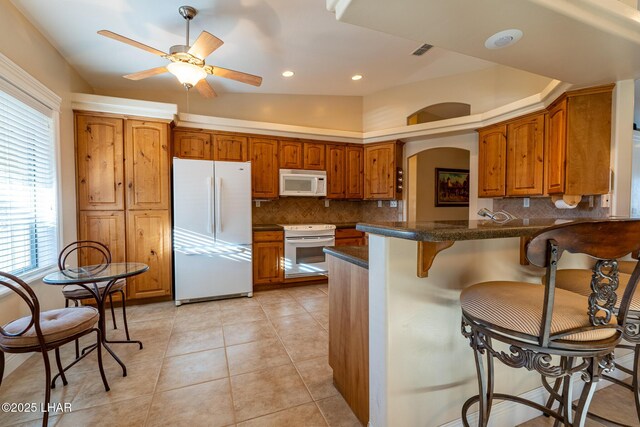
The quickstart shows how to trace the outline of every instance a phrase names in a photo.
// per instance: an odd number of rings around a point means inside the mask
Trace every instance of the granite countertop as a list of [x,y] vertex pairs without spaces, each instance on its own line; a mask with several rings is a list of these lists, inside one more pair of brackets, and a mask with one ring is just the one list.
[[462,220],[440,221],[358,223],[356,229],[362,231],[385,236],[417,241],[428,241],[432,242],[470,240],[517,237],[524,237],[532,235],[548,227],[568,222],[595,220],[587,218],[557,220],[552,218],[533,218],[531,219],[516,219],[503,224],[498,224],[488,220]]
[[368,246],[333,246],[331,247],[326,247],[322,250],[328,254],[363,268],[368,269],[369,266],[368,261]]

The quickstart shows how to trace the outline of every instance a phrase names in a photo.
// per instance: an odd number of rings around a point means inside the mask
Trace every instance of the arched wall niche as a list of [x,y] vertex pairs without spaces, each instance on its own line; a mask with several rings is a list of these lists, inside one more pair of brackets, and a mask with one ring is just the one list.
[[471,105],[466,103],[454,102],[446,102],[430,105],[419,110],[407,117],[407,125],[412,125],[431,122],[465,116],[470,116]]

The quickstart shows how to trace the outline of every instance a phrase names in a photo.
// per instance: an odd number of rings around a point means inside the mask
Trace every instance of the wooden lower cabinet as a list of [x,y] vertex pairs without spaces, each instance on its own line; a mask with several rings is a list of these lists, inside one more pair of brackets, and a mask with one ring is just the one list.
[[335,246],[359,246],[366,245],[365,233],[354,228],[349,228],[345,229],[336,229],[335,240]]
[[171,295],[172,285],[172,264],[171,225],[168,210],[148,210],[144,211],[127,211],[127,262],[141,262],[149,265],[149,270],[143,274],[127,279],[127,297],[133,299],[160,297]]
[[[125,217],[125,211],[80,211],[79,215],[78,232],[79,240],[93,240],[104,244],[109,248],[112,258],[112,262],[125,262],[126,258]],[[102,259],[82,259],[78,261],[80,265],[89,265],[102,262]]]
[[329,270],[329,363],[333,371],[333,380],[336,387],[359,420],[366,426],[369,420],[369,369],[368,298],[368,270],[332,256],[328,256]]
[[253,284],[270,284],[283,282],[284,278],[283,261],[284,263],[284,233],[281,231],[268,231],[264,232],[253,232],[253,251],[252,255],[253,271]]

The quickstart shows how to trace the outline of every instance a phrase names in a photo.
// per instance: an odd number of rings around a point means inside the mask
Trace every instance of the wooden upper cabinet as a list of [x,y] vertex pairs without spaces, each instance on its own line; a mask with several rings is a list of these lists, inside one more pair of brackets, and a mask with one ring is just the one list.
[[129,298],[136,299],[166,296],[171,295],[172,284],[171,277],[172,262],[171,227],[168,210],[150,210],[146,211],[127,211],[127,261],[132,262],[139,262],[147,264],[150,268],[147,272],[127,279],[127,294]]
[[252,169],[252,198],[277,198],[279,193],[278,188],[279,181],[278,154],[278,141],[272,139],[255,137],[250,139],[250,157]]
[[503,124],[485,128],[478,130],[479,134],[479,159],[478,178],[479,182],[478,197],[500,197],[505,196],[506,158],[506,146],[507,126]]
[[303,168],[313,170],[325,170],[325,143],[308,142],[304,142],[303,153]]
[[127,209],[169,209],[170,205],[169,200],[169,155],[167,135],[169,127],[166,123],[136,120],[126,120],[125,152],[126,156],[125,168],[127,187]]
[[179,131],[174,131],[173,136],[174,156],[179,158],[205,160],[212,160],[213,156],[211,148],[211,134],[203,132]]
[[283,169],[303,169],[303,143],[299,141],[285,140],[281,140],[279,143],[279,166]]
[[550,194],[583,195],[605,194],[609,192],[610,168],[612,93],[613,85],[603,86],[568,92],[549,108],[549,128],[547,145],[546,172],[547,179],[546,184],[547,190]]
[[346,170],[345,155],[345,145],[340,145],[326,144],[326,160],[327,182],[327,198],[334,199],[341,199],[345,198],[345,174]]
[[118,118],[88,116],[78,114],[76,118],[77,180],[78,206],[79,210],[124,210],[124,191],[123,120]]
[[[100,242],[107,246],[111,253],[112,257],[112,262],[126,262],[125,211],[79,211],[78,235],[80,240],[91,240]],[[84,259],[80,261],[80,265],[92,265],[101,263],[103,259]],[[95,254],[98,251],[90,251]]]
[[545,145],[545,189],[547,194],[560,194],[564,192],[565,185],[565,169],[566,163],[565,159],[566,151],[566,126],[567,100],[565,98],[550,107],[548,112]]
[[507,147],[506,196],[526,196],[543,194],[543,165],[544,135],[545,113],[535,114],[507,124]]
[[364,192],[364,199],[383,200],[393,200],[401,197],[401,192],[397,191],[396,172],[396,167],[400,166],[402,159],[402,154],[401,145],[395,142],[371,144],[364,146],[364,175],[365,179]]
[[348,199],[360,199],[364,197],[364,153],[363,147],[355,146],[346,146],[345,151],[345,160],[346,164],[345,173],[345,197]]
[[228,135],[214,135],[214,154],[213,159],[217,161],[231,161],[244,162],[248,161],[248,138],[244,136]]

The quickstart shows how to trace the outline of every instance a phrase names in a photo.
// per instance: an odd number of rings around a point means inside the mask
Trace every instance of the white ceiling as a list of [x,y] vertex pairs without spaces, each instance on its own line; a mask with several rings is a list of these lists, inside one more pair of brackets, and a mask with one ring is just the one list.
[[[183,90],[175,78],[168,74],[134,82],[121,78],[125,74],[165,65],[167,60],[96,34],[98,30],[107,29],[166,52],[170,46],[184,43],[185,23],[176,10],[185,3],[195,7],[200,12],[191,25],[191,43],[202,30],[208,30],[226,43],[208,58],[207,63],[262,76],[264,84],[259,88],[212,76],[207,78],[218,93],[230,92],[361,96],[398,85],[486,68],[495,64],[435,47],[421,58],[410,54],[422,43],[340,22],[326,8],[323,0],[61,0],[52,1],[32,0],[12,0],[15,5],[50,41],[91,86],[105,90]],[[288,68],[296,73],[292,79],[282,78],[281,73]],[[364,79],[354,83],[349,77],[357,73],[364,75]]]
[[[442,48],[542,75],[578,85],[590,85],[626,79],[640,79],[640,12],[628,2],[613,0],[377,0],[326,0],[329,7],[335,8],[338,20],[414,40],[422,40]],[[485,40],[494,33],[511,28],[521,29],[524,34],[519,42],[503,49],[489,50],[484,47]]]

